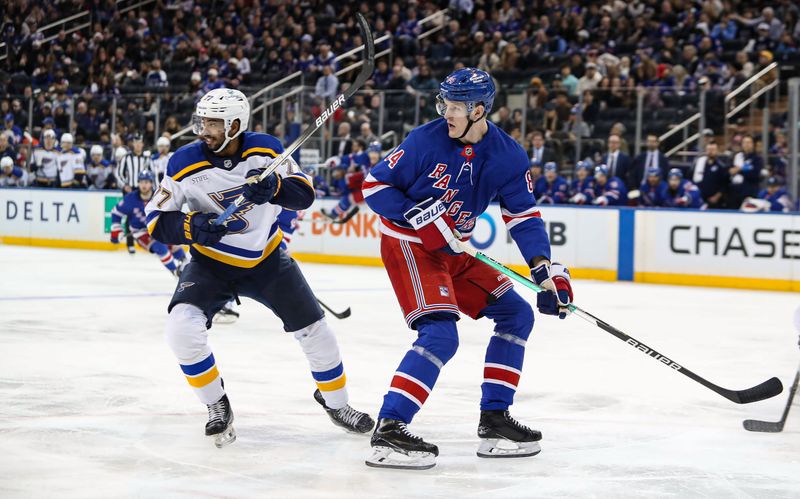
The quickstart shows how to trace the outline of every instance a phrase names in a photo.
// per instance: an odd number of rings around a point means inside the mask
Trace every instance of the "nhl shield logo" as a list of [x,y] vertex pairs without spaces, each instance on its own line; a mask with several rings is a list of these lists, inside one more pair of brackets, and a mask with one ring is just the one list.
[[223,163],[225,168],[229,168],[233,165],[232,160],[227,159],[223,161],[225,162]]

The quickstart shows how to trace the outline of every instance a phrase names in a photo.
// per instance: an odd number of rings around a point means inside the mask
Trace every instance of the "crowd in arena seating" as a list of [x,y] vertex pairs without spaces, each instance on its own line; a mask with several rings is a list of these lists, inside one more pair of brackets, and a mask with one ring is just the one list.
[[[668,0],[573,2],[546,0],[453,0],[329,2],[324,0],[231,2],[158,0],[120,14],[113,0],[73,0],[69,2],[8,0],[2,13],[1,40],[6,57],[0,63],[0,156],[11,158],[13,173],[0,173],[3,184],[34,183],[39,173],[31,148],[46,148],[45,134],[73,138],[73,148],[102,147],[102,159],[111,165],[132,149],[131,138],[139,135],[150,149],[161,135],[169,138],[187,122],[198,96],[224,85],[249,93],[298,70],[317,99],[297,116],[299,123],[320,110],[320,104],[337,93],[352,75],[335,76],[345,61],[335,62],[335,57],[362,43],[353,13],[365,14],[377,38],[391,33],[392,41],[380,43],[378,50],[392,46],[392,58],[380,58],[371,80],[335,119],[334,152],[348,154],[356,135],[349,131],[369,129],[367,144],[374,142],[381,101],[378,91],[387,91],[385,125],[403,135],[414,121],[422,122],[436,117],[432,99],[442,76],[458,66],[477,66],[494,74],[500,89],[491,119],[529,149],[535,173],[545,178],[553,173],[575,179],[605,165],[606,181],[601,170],[595,185],[624,185],[627,195],[619,203],[645,203],[649,168],[659,168],[658,182],[670,183],[669,159],[658,151],[657,135],[647,137],[648,150],[633,159],[633,117],[638,92],[645,94],[647,132],[661,133],[698,106],[697,91],[706,88],[707,148],[718,148],[716,156],[703,150],[693,165],[678,165],[683,185],[691,181],[701,193],[702,206],[733,209],[765,188],[784,183],[787,152],[785,114],[778,114],[770,125],[769,157],[761,158],[759,139],[744,139],[752,130],[742,123],[730,133],[731,143],[711,145],[714,136],[722,135],[722,96],[775,60],[789,65],[800,62],[800,7],[790,0],[736,2]],[[38,27],[91,7],[93,25],[43,43]],[[422,18],[449,6],[449,19],[442,29],[420,40]],[[583,202],[615,204],[614,193],[595,195]],[[266,131],[293,136],[286,124],[273,123]],[[509,96],[525,91],[525,101],[516,104]],[[726,174],[710,181],[714,164]],[[583,174],[588,161],[573,162],[577,156],[591,160],[592,170]],[[86,176],[77,186],[99,185]]]

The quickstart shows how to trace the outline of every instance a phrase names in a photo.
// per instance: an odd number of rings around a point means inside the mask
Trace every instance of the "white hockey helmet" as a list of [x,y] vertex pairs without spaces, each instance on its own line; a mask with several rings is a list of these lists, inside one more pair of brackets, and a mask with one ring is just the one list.
[[70,144],[74,144],[74,139],[72,134],[70,133],[63,133],[60,139],[60,141],[62,145],[67,143]]
[[[204,95],[197,104],[192,120],[193,132],[198,136],[202,131],[203,127],[202,118],[220,119],[224,121],[225,139],[220,147],[213,152],[219,153],[227,146],[230,141],[248,129],[250,114],[250,105],[245,95],[239,90],[224,88],[217,88]],[[238,133],[231,138],[229,134],[233,121],[238,119],[240,123]]]
[[169,147],[170,145],[170,140],[166,137],[161,136],[163,137],[159,137],[156,143],[157,147],[159,147],[159,148],[163,146]]
[[0,160],[0,168],[13,168],[14,164],[13,160],[11,157],[5,156]]
[[93,145],[90,150],[90,156],[93,156],[98,155],[103,156],[103,150],[102,146],[98,145]]

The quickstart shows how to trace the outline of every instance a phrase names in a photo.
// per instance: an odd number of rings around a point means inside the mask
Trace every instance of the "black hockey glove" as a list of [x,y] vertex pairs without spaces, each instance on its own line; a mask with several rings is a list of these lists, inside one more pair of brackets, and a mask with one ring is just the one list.
[[263,171],[255,168],[247,172],[247,182],[244,187],[243,196],[246,200],[259,205],[266,203],[273,199],[280,189],[281,181],[279,176],[274,172],[265,178],[264,180],[258,181],[258,178]]
[[204,246],[212,246],[220,241],[225,234],[227,233],[228,229],[226,225],[214,225],[214,219],[218,216],[211,213],[190,212],[186,215],[183,222],[184,236],[189,244],[195,243]]

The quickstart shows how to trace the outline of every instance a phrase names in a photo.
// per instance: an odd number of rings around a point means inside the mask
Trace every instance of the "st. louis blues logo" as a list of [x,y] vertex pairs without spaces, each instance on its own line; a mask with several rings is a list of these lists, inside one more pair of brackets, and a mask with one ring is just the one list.
[[182,282],[178,287],[177,292],[182,292],[186,290],[189,287],[193,286],[196,283],[189,281],[185,281],[187,282]]

